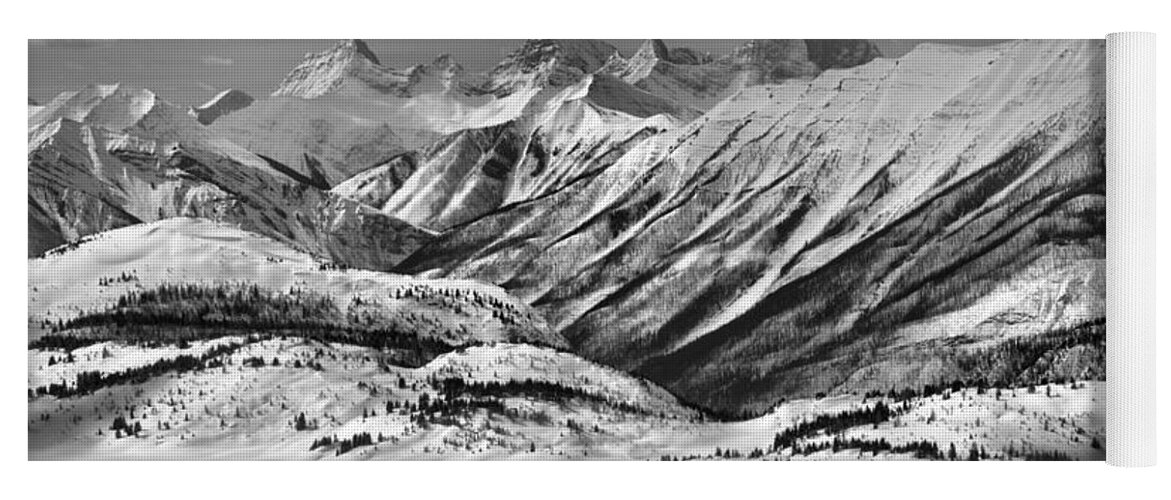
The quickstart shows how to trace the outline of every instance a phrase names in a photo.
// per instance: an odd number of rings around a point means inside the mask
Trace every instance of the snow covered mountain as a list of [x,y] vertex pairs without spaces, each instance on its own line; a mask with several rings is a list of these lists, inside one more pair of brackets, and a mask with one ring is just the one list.
[[1094,41],[1024,41],[980,49],[925,45],[899,59],[879,59],[851,69],[824,71],[819,77],[745,88],[688,125],[651,136],[623,152],[602,172],[450,230],[400,265],[401,272],[480,279],[498,284],[532,304],[586,357],[645,375],[690,400],[730,411],[764,408],[780,399],[836,389],[884,389],[980,376],[943,361],[954,355],[1079,327],[1104,317],[1103,46]]
[[176,216],[195,216],[230,222],[318,255],[357,267],[385,269],[398,262],[430,237],[428,233],[346,198],[315,190],[271,167],[269,163],[199,124],[193,117],[156,97],[151,91],[96,85],[60,95],[31,117],[28,143],[29,207],[29,255],[109,229]]

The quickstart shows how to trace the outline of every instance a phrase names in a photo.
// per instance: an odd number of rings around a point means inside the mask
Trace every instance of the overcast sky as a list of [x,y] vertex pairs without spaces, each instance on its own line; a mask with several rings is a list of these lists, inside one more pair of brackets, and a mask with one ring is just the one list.
[[[130,86],[151,89],[164,99],[178,105],[198,105],[224,89],[237,88],[257,97],[269,94],[306,53],[324,50],[335,44],[336,40],[29,40],[29,97],[43,103],[63,91],[78,89],[92,83],[123,83]],[[448,53],[470,73],[487,71],[519,45],[522,40],[366,40],[384,65],[401,68],[430,61],[442,54]],[[666,40],[669,47],[686,46],[720,56],[744,42],[740,40]],[[920,43],[933,40],[876,40],[878,47],[889,57],[901,56]],[[643,40],[607,40],[628,56],[638,49]],[[999,40],[957,40],[948,42],[968,45],[985,45]]]

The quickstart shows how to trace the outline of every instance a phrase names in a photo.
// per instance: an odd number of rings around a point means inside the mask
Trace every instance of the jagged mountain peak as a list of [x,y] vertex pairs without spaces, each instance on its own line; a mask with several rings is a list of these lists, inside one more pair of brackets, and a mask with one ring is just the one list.
[[630,61],[642,60],[663,61],[679,65],[699,65],[711,63],[715,60],[710,53],[702,53],[688,47],[670,47],[661,39],[648,39],[642,44],[637,52],[631,57]]
[[605,42],[599,40],[559,39],[531,39],[525,41],[522,46],[508,56],[490,72],[487,90],[498,95],[507,94],[525,86],[549,84],[555,86],[564,86],[578,81],[583,75],[593,73],[603,68],[614,56],[619,55],[617,48]]
[[312,52],[308,53],[304,56],[303,61],[309,61],[315,59],[328,59],[342,61],[347,61],[357,57],[364,59],[377,65],[381,65],[381,61],[377,56],[369,47],[367,43],[359,39],[345,39],[337,42],[334,46],[327,50],[320,52]]
[[646,41],[639,51],[649,50],[656,56],[665,60],[670,58],[670,51],[666,43],[659,39],[651,39]]
[[530,68],[534,68],[551,59],[559,59],[561,63],[579,69],[584,72],[589,73],[597,70],[607,61],[612,54],[618,52],[617,48],[605,42],[598,40],[574,39],[531,39],[525,41],[522,47],[512,53],[506,61],[515,61]]
[[336,50],[352,51],[356,54],[366,58],[375,64],[382,65],[379,59],[364,41],[359,39],[348,39],[341,42],[333,49]]
[[432,66],[441,67],[460,67],[460,65],[454,61],[454,58],[449,53],[445,53],[440,55],[433,60],[431,64]]
[[459,64],[448,54],[443,54],[438,57],[428,64],[420,64],[412,67],[407,71],[409,82],[408,86],[410,94],[414,95],[426,93],[444,92],[458,86],[464,68]]
[[396,73],[391,69],[382,67],[381,63],[365,42],[358,40],[343,40],[327,51],[306,54],[305,58],[288,74],[277,89],[272,95],[313,98],[336,92],[343,88],[348,80],[355,78],[378,90],[387,90],[405,82],[405,77]]

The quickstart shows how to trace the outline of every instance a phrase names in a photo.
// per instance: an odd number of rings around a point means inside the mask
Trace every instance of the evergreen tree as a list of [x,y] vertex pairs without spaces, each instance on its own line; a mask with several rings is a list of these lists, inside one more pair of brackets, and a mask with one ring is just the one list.
[[309,428],[306,419],[304,412],[301,412],[295,419],[295,430],[300,431],[306,430]]

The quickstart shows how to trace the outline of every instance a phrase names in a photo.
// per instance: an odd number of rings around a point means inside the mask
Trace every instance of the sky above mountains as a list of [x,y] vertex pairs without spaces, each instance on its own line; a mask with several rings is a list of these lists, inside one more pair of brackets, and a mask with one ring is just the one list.
[[[336,44],[336,40],[29,40],[29,97],[42,103],[65,91],[76,90],[89,84],[121,82],[130,86],[147,88],[176,105],[199,105],[222,90],[237,88],[257,97],[271,93],[286,75],[307,53],[325,50]],[[449,54],[471,74],[487,71],[521,44],[522,40],[365,40],[384,64],[398,69],[429,62],[440,55]],[[705,40],[666,40],[670,47],[684,46],[721,56],[741,44],[743,40]],[[899,57],[921,43],[941,40],[874,40],[887,57]],[[634,54],[644,39],[607,40],[625,55]],[[986,45],[1003,40],[952,40],[946,42],[965,45]]]

